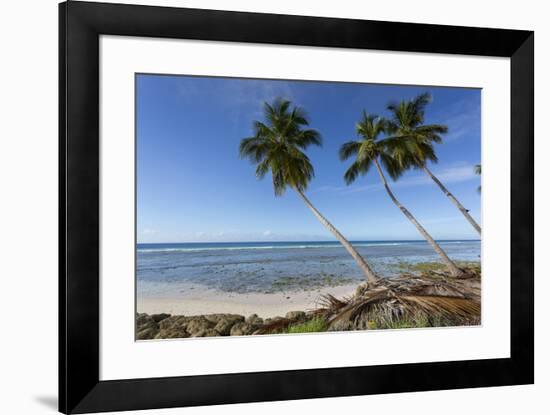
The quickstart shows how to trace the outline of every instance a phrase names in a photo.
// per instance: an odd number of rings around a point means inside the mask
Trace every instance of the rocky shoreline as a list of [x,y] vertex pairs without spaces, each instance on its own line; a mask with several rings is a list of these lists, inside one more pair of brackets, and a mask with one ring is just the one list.
[[254,314],[247,317],[236,314],[215,314],[188,316],[164,314],[154,314],[138,313],[136,320],[136,340],[166,339],[179,338],[225,336],[237,336],[257,334],[262,334],[262,328],[277,322],[284,324],[306,321],[308,315],[303,311],[290,311],[283,317],[268,318],[264,319]]
[[397,277],[379,280],[373,283],[364,283],[357,286],[354,294],[348,297],[337,298],[330,294],[322,295],[316,309],[308,311],[288,311],[284,317],[262,318],[255,314],[246,317],[239,314],[223,313],[196,315],[174,315],[163,313],[157,314],[137,313],[136,318],[136,339],[141,340],[274,334],[357,330],[479,325],[481,321],[481,269],[479,263],[467,263],[461,264],[465,274],[462,278],[454,278],[427,262],[416,274],[403,274]]

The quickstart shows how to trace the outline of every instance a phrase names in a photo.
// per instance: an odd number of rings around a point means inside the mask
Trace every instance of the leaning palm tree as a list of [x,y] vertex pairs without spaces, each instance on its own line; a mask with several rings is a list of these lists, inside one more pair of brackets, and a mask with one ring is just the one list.
[[386,120],[374,115],[368,115],[365,111],[361,120],[355,128],[360,139],[347,142],[341,146],[339,154],[342,162],[354,156],[354,161],[345,173],[344,178],[347,185],[355,181],[359,175],[365,175],[370,169],[373,164],[386,191],[392,201],[413,224],[441,258],[453,276],[459,276],[463,273],[441,248],[431,236],[409,211],[397,199],[390,188],[380,164],[381,163],[392,178],[397,179],[404,171],[387,149],[388,139],[378,139],[386,130]]
[[[482,173],[482,171],[481,164],[478,164],[474,166],[474,173],[477,175],[481,175]],[[481,184],[477,189],[480,194],[481,192]]]
[[293,188],[317,218],[336,238],[352,256],[365,274],[368,282],[377,282],[378,278],[375,273],[365,260],[351,244],[312,204],[304,193],[310,181],[314,175],[314,169],[304,150],[311,145],[321,146],[321,135],[315,130],[306,128],[309,124],[306,114],[300,107],[291,108],[290,101],[276,99],[273,104],[264,103],[265,123],[256,120],[253,124],[254,136],[241,140],[239,151],[242,158],[247,158],[256,165],[256,176],[261,180],[270,170],[271,172],[275,196],[282,196],[287,188]]
[[392,117],[387,126],[394,139],[393,153],[396,160],[404,168],[414,167],[423,170],[438,186],[450,200],[460,211],[477,232],[481,235],[481,228],[468,211],[430,170],[427,165],[429,161],[434,163],[438,161],[433,144],[442,142],[441,134],[446,133],[448,129],[446,125],[432,124],[424,124],[424,114],[426,105],[431,101],[430,93],[424,93],[409,101],[402,101],[398,103],[390,103],[387,108],[391,111]]

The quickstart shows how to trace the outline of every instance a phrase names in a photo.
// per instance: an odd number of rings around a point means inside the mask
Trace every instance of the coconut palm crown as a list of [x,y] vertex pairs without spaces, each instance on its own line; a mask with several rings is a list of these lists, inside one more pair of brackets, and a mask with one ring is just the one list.
[[283,195],[287,187],[304,192],[314,175],[314,169],[308,157],[303,150],[312,145],[321,146],[322,140],[320,133],[314,129],[304,128],[310,125],[306,114],[300,107],[289,108],[291,104],[289,100],[276,99],[272,104],[264,103],[264,112],[266,123],[259,121],[253,121],[253,136],[243,139],[240,144],[239,150],[241,158],[248,158],[252,163],[257,163],[256,175],[260,180],[271,170],[274,190],[277,197]]
[[481,228],[468,211],[460,202],[428,168],[428,162],[437,163],[438,159],[433,145],[443,142],[441,135],[448,131],[447,126],[438,124],[425,124],[425,108],[431,101],[430,93],[424,93],[411,100],[391,103],[386,108],[393,114],[387,124],[386,130],[390,136],[386,140],[386,145],[400,169],[416,168],[421,169],[431,178],[455,206],[459,209],[466,219],[479,234],[481,234]]
[[342,145],[339,152],[340,160],[345,161],[354,156],[354,161],[346,171],[344,177],[346,184],[350,184],[356,180],[359,175],[364,175],[369,171],[375,160],[379,158],[388,174],[394,179],[399,178],[404,170],[395,160],[388,151],[388,143],[387,139],[380,139],[387,129],[387,122],[385,119],[375,115],[369,115],[364,111],[361,119],[356,125],[356,132],[361,139],[357,141],[353,140],[347,142]]
[[242,158],[248,158],[251,162],[256,164],[256,176],[260,179],[264,178],[267,173],[271,171],[274,190],[276,196],[281,196],[288,187],[292,188],[304,202],[314,215],[336,238],[354,259],[365,275],[369,282],[374,283],[378,281],[378,277],[371,267],[353,246],[319,211],[311,202],[304,193],[310,181],[314,176],[314,168],[304,151],[311,145],[321,146],[321,135],[315,130],[307,128],[309,124],[307,117],[304,111],[298,107],[291,108],[291,104],[288,100],[276,99],[272,104],[264,103],[264,110],[266,122],[254,121],[253,126],[254,135],[241,140],[239,151]]
[[[360,139],[356,141],[348,141],[341,146],[339,153],[340,159],[344,161],[354,156],[354,161],[346,171],[343,178],[347,184],[354,182],[358,176],[366,174],[374,164],[381,181],[388,195],[392,201],[411,222],[441,258],[453,276],[461,276],[464,272],[456,266],[433,238],[411,213],[396,197],[392,191],[385,177],[381,164],[387,172],[394,180],[400,177],[409,164],[399,162],[394,156],[396,147],[393,142],[399,142],[394,138],[379,138],[388,131],[388,122],[383,118],[363,112],[361,120],[356,124],[356,131]],[[404,152],[403,161],[411,158]]]
[[426,106],[431,102],[431,95],[428,93],[424,93],[408,101],[392,102],[386,108],[391,112],[392,116],[387,122],[386,130],[390,136],[387,141],[388,148],[391,149],[395,161],[400,164],[401,168],[422,168],[428,161],[437,162],[437,156],[433,145],[443,142],[441,135],[448,132],[448,127],[440,124],[424,124]]

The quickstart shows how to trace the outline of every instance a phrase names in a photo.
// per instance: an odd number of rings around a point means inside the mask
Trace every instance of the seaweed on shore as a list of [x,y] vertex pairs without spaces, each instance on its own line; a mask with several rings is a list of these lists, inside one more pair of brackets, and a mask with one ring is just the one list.
[[332,274],[321,274],[321,277],[313,276],[289,276],[279,277],[271,283],[271,287],[265,290],[264,293],[272,293],[284,291],[299,290],[303,291],[319,289],[325,287],[334,287],[352,283],[354,279],[340,275]]
[[[421,274],[426,273],[435,272],[446,273],[446,268],[444,264],[440,262],[419,262],[415,263],[405,262],[400,261],[395,266],[402,272],[408,272],[416,274]],[[474,272],[481,275],[481,263],[478,261],[456,261],[457,266],[469,272]]]

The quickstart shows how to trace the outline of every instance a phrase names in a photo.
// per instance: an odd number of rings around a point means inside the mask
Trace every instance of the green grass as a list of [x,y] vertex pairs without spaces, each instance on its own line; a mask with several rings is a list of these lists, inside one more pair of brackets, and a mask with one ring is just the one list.
[[405,317],[395,320],[389,321],[380,319],[376,319],[372,321],[369,321],[369,329],[396,329],[415,328],[438,327],[455,326],[458,325],[438,315],[428,316],[422,313],[418,313],[417,315],[409,317]]
[[[437,327],[456,326],[457,324],[442,317],[437,315],[433,316],[429,316],[419,312],[417,315],[405,317],[389,321],[384,319],[376,318],[368,322],[368,330],[399,329],[416,328]],[[307,333],[324,332],[328,330],[327,321],[322,318],[317,317],[302,323],[296,323],[291,325],[281,333],[294,334]]]
[[294,324],[288,327],[287,333],[291,334],[304,333],[323,332],[327,330],[327,325],[325,320],[321,318],[315,318],[310,320],[303,323]]

